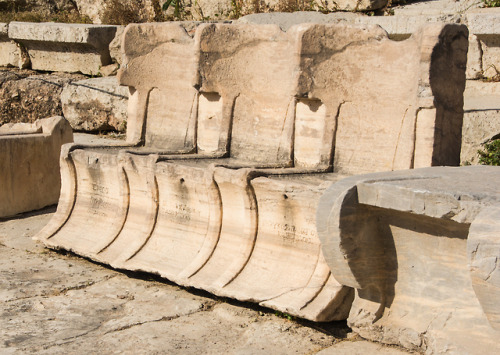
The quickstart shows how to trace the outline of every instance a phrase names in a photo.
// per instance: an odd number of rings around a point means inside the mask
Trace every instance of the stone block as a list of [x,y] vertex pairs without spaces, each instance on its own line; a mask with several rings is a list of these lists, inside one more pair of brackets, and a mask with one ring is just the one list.
[[500,15],[500,9],[496,8],[489,8],[487,9],[475,9],[467,13],[466,18],[467,24],[471,32],[478,38],[481,47],[482,75],[487,78],[491,78],[500,74],[500,27],[498,19]]
[[342,284],[356,288],[356,294],[347,323],[363,337],[384,343],[401,345],[411,350],[439,353],[452,349],[457,353],[480,354],[498,352],[498,317],[500,306],[498,295],[500,288],[497,260],[500,253],[498,229],[498,215],[500,199],[497,182],[500,177],[500,168],[478,166],[455,168],[430,168],[396,172],[354,176],[331,185],[320,200],[317,217],[318,231],[325,257],[334,277]]
[[70,123],[73,129],[79,131],[100,131],[113,130],[124,132],[126,128],[127,116],[128,88],[119,86],[116,77],[105,77],[101,78],[94,78],[70,83],[63,88],[61,95],[61,103],[64,116]]
[[[154,272],[179,284],[206,290],[219,295],[257,303],[310,320],[321,321],[345,319],[353,297],[352,289],[338,284],[325,262],[315,230],[314,207],[328,184],[346,174],[372,171],[411,168],[418,154],[423,155],[418,164],[457,164],[460,140],[462,93],[465,82],[465,60],[468,34],[464,26],[440,25],[428,27],[406,41],[394,42],[379,26],[309,25],[294,26],[284,33],[277,25],[230,24],[202,24],[193,31],[181,24],[128,25],[124,35],[124,62],[118,80],[131,88],[127,132],[129,148],[72,146],[64,154],[62,198],[55,217],[37,237],[52,248],[63,248],[118,268]],[[93,223],[82,238],[76,237],[91,218]],[[426,109],[425,121],[416,114]]]
[[61,117],[52,117],[37,121],[33,124],[21,123],[0,125],[0,176],[0,217],[5,217],[28,211],[35,210],[57,203],[59,196],[61,182],[59,172],[59,158],[62,144],[72,142],[73,138],[71,128],[68,122]]
[[468,58],[466,76],[468,80],[478,79],[482,77],[483,73],[482,60],[482,54],[481,43],[475,34],[469,33],[469,39]]
[[19,48],[14,42],[9,39],[8,34],[8,23],[0,23],[0,65],[5,67],[10,66],[17,67],[22,66],[21,59],[21,53]]
[[28,52],[32,69],[48,71],[79,72],[89,75],[97,74],[101,66],[111,64],[109,45],[114,38],[117,31],[116,26],[111,26],[80,24],[42,23],[13,22],[9,23],[9,38],[22,44]]
[[116,32],[113,39],[110,43],[109,45],[110,55],[113,62],[118,64],[119,65],[123,64],[122,63],[122,51],[121,46],[122,44],[123,34],[125,30],[125,26],[116,26]]
[[[130,86],[130,95],[128,111],[129,117],[127,127],[127,141],[131,144],[137,144],[142,143],[151,148],[155,148],[174,152],[187,151],[195,149],[195,120],[199,97],[198,92],[193,86],[197,76],[197,63],[195,59],[196,48],[193,37],[188,32],[183,25],[173,24],[146,24],[142,25],[129,25],[125,31],[123,42],[124,59],[118,78],[121,85]],[[176,66],[172,63],[184,63]],[[152,51],[148,56],[143,54]]]
[[464,94],[464,117],[462,135],[461,160],[461,164],[478,164],[479,156],[476,152],[483,148],[482,144],[487,142],[492,139],[500,137],[500,83],[496,82],[472,81],[469,80]]

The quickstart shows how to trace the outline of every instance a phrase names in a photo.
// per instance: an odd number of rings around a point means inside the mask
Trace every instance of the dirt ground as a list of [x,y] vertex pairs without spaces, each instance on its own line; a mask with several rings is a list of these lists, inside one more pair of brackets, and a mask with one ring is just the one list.
[[178,287],[152,275],[117,271],[73,255],[46,249],[31,238],[47,223],[55,211],[54,207],[8,219],[0,219],[0,354],[259,354],[373,354],[407,354],[402,350],[364,341],[350,332],[344,321],[320,324],[284,318],[273,311],[253,305],[218,298],[205,292]]

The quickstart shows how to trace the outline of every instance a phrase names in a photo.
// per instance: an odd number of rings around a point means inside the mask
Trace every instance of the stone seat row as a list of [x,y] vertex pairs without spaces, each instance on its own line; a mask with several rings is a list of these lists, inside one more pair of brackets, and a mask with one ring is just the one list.
[[58,210],[49,224],[36,237],[51,248],[62,248],[118,268],[153,272],[182,285],[204,289],[216,294],[253,302],[311,320],[324,321],[346,319],[353,299],[353,288],[338,283],[324,258],[316,228],[316,205],[328,185],[346,175],[438,165],[457,165],[459,161],[467,40],[467,28],[459,25],[428,25],[404,42],[391,41],[380,27],[303,24],[284,31],[273,25],[202,24],[192,30],[172,23],[128,25],[123,38],[124,62],[118,80],[130,88],[127,144],[120,148],[65,145],[61,157],[62,187]]

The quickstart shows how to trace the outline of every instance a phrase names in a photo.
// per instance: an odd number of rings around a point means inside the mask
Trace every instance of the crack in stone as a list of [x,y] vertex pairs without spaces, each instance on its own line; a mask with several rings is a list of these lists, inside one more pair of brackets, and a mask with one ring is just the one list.
[[216,303],[217,302],[208,302],[206,303],[202,303],[199,308],[193,311],[185,313],[172,316],[164,316],[157,319],[134,323],[125,325],[108,331],[104,333],[104,335],[129,329],[134,327],[139,326],[146,324],[160,322],[165,321],[169,321],[181,318],[182,317],[189,316],[197,313],[204,312],[208,312],[212,310]]
[[9,303],[23,300],[32,299],[40,297],[55,297],[63,295],[66,295],[67,292],[74,290],[82,290],[102,282],[107,281],[118,276],[119,275],[110,275],[96,281],[87,281],[86,283],[64,288],[60,290],[54,290],[51,292],[58,292],[56,293],[44,293],[35,295],[16,298],[10,299],[3,301],[5,303]]

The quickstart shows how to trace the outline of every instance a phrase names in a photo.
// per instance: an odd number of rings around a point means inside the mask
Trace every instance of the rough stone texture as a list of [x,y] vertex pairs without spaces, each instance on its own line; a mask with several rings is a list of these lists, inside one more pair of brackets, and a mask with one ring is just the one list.
[[0,11],[29,11],[46,14],[46,15],[51,14],[58,12],[71,12],[77,10],[75,3],[75,1],[71,0],[0,0]]
[[332,185],[323,196],[318,207],[318,230],[324,254],[334,276],[343,284],[356,288],[356,296],[347,323],[363,337],[391,344],[399,344],[409,349],[422,350],[429,354],[446,352],[450,349],[457,353],[479,354],[499,352],[498,325],[500,280],[496,260],[500,254],[498,239],[498,208],[500,200],[497,184],[500,174],[500,168],[480,166],[455,168],[431,168],[351,177]]
[[477,9],[467,13],[467,24],[471,32],[476,35],[480,43],[482,54],[482,75],[487,78],[490,78],[500,74],[500,25],[498,19],[500,15],[500,8],[489,8],[487,9]]
[[320,355],[357,355],[376,354],[399,355],[408,355],[409,353],[405,350],[394,347],[389,347],[383,344],[363,341],[350,341],[340,342],[326,349],[320,351],[315,354]]
[[65,86],[61,94],[62,109],[65,117],[70,123],[73,129],[79,131],[98,131],[115,130],[123,133],[126,129],[127,115],[128,88],[119,86],[116,77],[104,77],[102,78],[95,78],[72,82]]
[[104,21],[108,21],[104,23],[113,23],[118,19],[123,18],[123,11],[128,18],[128,20],[133,22],[151,22],[155,20],[158,12],[165,1],[166,0],[136,0],[132,1],[128,0],[75,0],[79,13],[88,16],[92,21],[93,23],[100,24]]
[[0,126],[0,164],[1,168],[0,175],[0,217],[11,216],[19,213],[38,209],[53,204],[58,201],[61,182],[59,174],[59,158],[62,144],[73,141],[72,131],[67,121],[60,117],[53,117],[38,121],[32,124],[9,124]]
[[496,82],[472,81],[468,81],[464,97],[464,120],[462,134],[461,164],[478,164],[479,155],[476,152],[482,148],[482,144],[496,138],[500,137],[500,83]]
[[[129,25],[124,36],[125,59],[119,81],[131,87],[127,133],[128,143],[135,146],[126,150],[89,148],[76,145],[64,152],[62,195],[57,213],[49,225],[37,237],[50,247],[67,249],[118,268],[153,272],[179,284],[204,289],[216,294],[254,302],[310,320],[325,321],[345,318],[352,298],[351,288],[339,286],[324,261],[315,227],[314,207],[326,186],[324,182],[338,179],[341,173],[352,174],[360,172],[410,168],[414,165],[458,164],[467,34],[463,26],[450,25],[430,26],[403,42],[392,42],[380,27],[301,25],[284,32],[277,26],[240,24],[203,24],[194,30],[178,24]],[[172,62],[183,62],[185,66],[172,66]],[[80,231],[85,224],[85,237]],[[370,112],[369,120],[362,112]]]
[[125,30],[125,26],[116,26],[116,32],[114,38],[110,43],[109,45],[110,55],[113,62],[119,65],[123,64],[122,63],[122,58],[123,54],[121,46],[122,46],[122,42],[123,34]]
[[11,122],[34,122],[35,120],[57,115],[62,115],[61,101],[60,96],[64,86],[75,80],[80,80],[85,78],[83,75],[62,73],[42,74],[27,70],[10,70],[0,70],[0,124]]
[[87,355],[89,350],[104,354],[112,352],[127,353],[187,354],[194,353],[306,354],[325,349],[344,338],[349,330],[344,322],[319,325],[311,327],[278,317],[268,310],[240,304],[230,304],[179,288],[142,274],[120,273],[71,255],[52,252],[33,242],[31,238],[49,221],[55,209],[50,209],[8,220],[0,220],[0,319],[0,354],[30,353]]
[[469,37],[468,60],[467,67],[466,76],[468,80],[472,80],[481,78],[483,74],[482,63],[482,53],[481,44],[479,40],[476,35],[470,33]]
[[433,0],[429,1],[416,1],[406,2],[398,1],[398,6],[394,7],[394,16],[406,16],[435,15],[462,14],[479,7],[483,6],[483,0],[462,0],[458,1],[452,0]]
[[0,66],[11,66],[18,67],[23,66],[21,58],[22,58],[20,50],[18,46],[15,42],[11,41],[8,37],[8,24],[4,23],[0,23]]
[[21,43],[28,52],[31,63],[31,68],[36,70],[53,71],[78,72],[85,74],[97,74],[101,66],[105,66],[112,63],[108,44],[114,39],[117,29],[115,26],[90,25],[82,24],[40,23],[13,22],[9,23],[9,38]]

